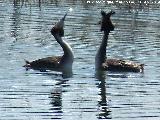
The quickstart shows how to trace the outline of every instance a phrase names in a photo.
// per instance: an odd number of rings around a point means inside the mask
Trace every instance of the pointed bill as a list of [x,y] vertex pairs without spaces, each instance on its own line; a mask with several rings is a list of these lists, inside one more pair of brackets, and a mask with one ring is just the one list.
[[58,21],[60,22],[56,23],[54,27],[59,29],[63,29],[64,25],[64,23],[67,13]]
[[51,29],[51,33],[54,37],[54,35],[59,35],[61,37],[65,36],[64,35],[64,28],[63,30],[64,26],[64,21],[66,17],[67,13],[59,20],[59,22],[55,24],[53,28]]

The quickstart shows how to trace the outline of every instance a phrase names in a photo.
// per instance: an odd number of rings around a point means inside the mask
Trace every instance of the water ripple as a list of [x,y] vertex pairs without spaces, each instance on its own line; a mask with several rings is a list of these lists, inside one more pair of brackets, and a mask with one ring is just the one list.
[[[159,72],[160,68],[159,64],[160,58],[159,59],[160,52],[159,41],[160,37],[159,28],[160,19],[159,7],[155,5],[130,6],[126,3],[120,4],[115,3],[111,5],[107,4],[87,4],[85,0],[81,1],[74,1],[70,0],[59,1],[45,0],[26,1],[0,1],[0,50],[1,48],[0,59],[1,62],[0,67],[0,111],[1,113],[0,118],[6,120],[16,119],[17,120],[40,119],[62,119],[67,120],[74,119],[93,119],[91,120],[104,119],[125,120],[132,119],[140,120],[153,119],[158,119],[160,116],[159,98],[160,94]],[[61,73],[48,71],[46,72],[41,72],[32,70],[28,71],[21,67],[25,64],[24,59],[33,60],[44,57],[63,54],[62,49],[51,34],[50,30],[55,22],[61,18],[70,8],[74,9],[67,14],[65,25],[65,36],[63,39],[69,43],[73,49],[75,56],[75,61],[73,65],[73,77],[64,79]],[[111,18],[115,26],[115,31],[111,32],[109,37],[107,49],[107,58],[119,58],[131,60],[145,64],[145,68],[144,73],[127,73],[111,72],[95,73],[94,62],[96,52],[100,44],[102,38],[102,34],[100,31],[100,26],[97,24],[101,17],[100,13],[101,9],[107,11],[114,9],[117,13]]]

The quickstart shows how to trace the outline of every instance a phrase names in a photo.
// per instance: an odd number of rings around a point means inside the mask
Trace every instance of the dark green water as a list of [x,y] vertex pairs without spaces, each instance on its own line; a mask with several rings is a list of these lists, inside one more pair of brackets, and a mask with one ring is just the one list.
[[[11,0],[0,0],[0,75],[0,120],[35,120],[52,119],[75,120],[94,120],[101,119],[126,120],[156,120],[160,119],[160,60],[160,2],[144,4],[144,1],[140,3],[135,2],[129,3],[122,1],[117,2],[105,1],[105,3],[97,3],[93,0],[89,2],[84,0],[80,1],[68,0],[42,0],[25,0],[21,1]],[[50,30],[55,22],[61,18],[71,7],[73,9],[68,14],[65,24],[65,35],[64,39],[70,44],[73,49],[75,56],[75,60],[73,66],[73,77],[64,79],[62,78],[61,73],[51,72],[44,73],[32,70],[26,71],[22,66],[25,64],[24,59],[33,60],[54,55],[61,55],[63,52],[61,48],[50,33]],[[108,58],[121,58],[131,60],[145,64],[145,68],[144,73],[121,73],[105,72],[100,75],[96,76],[94,66],[94,58],[99,45],[100,45],[102,34],[99,29],[101,28],[96,24],[101,18],[100,13],[101,9],[106,11],[113,10],[117,13],[112,18],[113,23],[115,24],[115,30],[110,34],[107,52]]]

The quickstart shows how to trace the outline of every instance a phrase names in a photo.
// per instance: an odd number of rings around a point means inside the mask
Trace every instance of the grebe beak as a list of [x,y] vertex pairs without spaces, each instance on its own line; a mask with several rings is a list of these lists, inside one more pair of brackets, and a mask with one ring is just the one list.
[[57,22],[51,30],[51,34],[53,35],[57,34],[61,37],[65,36],[64,35],[64,22],[67,15],[67,13],[59,20],[61,21]]

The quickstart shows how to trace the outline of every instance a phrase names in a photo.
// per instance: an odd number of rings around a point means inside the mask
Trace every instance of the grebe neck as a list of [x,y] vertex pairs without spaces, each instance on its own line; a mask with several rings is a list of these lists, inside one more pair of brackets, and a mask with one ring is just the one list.
[[74,58],[72,49],[68,43],[65,41],[61,39],[63,38],[58,35],[54,35],[54,36],[56,40],[60,45],[62,48],[64,52],[64,54],[61,59],[60,64],[61,67],[67,69],[72,69],[72,65],[73,61]]
[[104,35],[103,36],[102,41],[96,55],[95,60],[95,65],[96,69],[100,69],[101,68],[103,63],[105,62],[106,58],[106,47],[108,42],[108,38],[109,32],[104,31]]

